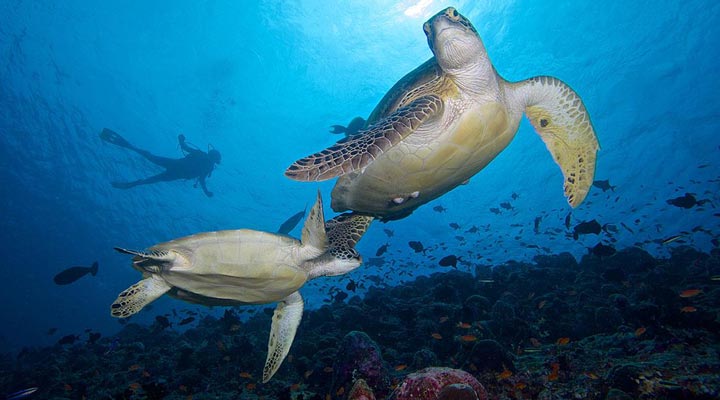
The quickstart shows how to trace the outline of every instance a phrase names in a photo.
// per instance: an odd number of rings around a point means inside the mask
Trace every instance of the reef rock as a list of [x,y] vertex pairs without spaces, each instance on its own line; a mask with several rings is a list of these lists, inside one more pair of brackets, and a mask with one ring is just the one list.
[[337,356],[333,366],[333,392],[343,389],[346,393],[350,391],[353,382],[357,379],[363,379],[369,386],[373,388],[377,396],[381,398],[387,395],[390,386],[389,375],[381,354],[379,347],[366,333],[358,331],[350,331],[342,340],[339,346]]
[[[431,367],[408,375],[398,387],[393,398],[396,400],[433,400],[468,399],[487,400],[488,396],[486,390],[470,373],[456,369]],[[475,397],[471,396],[473,393]]]

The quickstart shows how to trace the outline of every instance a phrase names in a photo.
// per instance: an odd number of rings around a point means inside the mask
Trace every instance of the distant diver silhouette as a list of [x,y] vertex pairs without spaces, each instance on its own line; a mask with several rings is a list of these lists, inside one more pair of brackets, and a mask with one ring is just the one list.
[[195,188],[199,183],[207,197],[212,197],[213,193],[206,188],[206,178],[210,177],[216,164],[220,164],[221,158],[220,152],[211,147],[208,153],[188,145],[183,134],[178,135],[179,144],[185,156],[179,159],[156,156],[145,150],[136,147],[114,131],[104,128],[100,135],[101,139],[108,142],[131,150],[141,155],[151,162],[164,168],[165,171],[150,177],[129,182],[112,182],[112,186],[119,189],[128,189],[140,185],[151,184],[163,181],[169,181],[183,179],[196,179]]
[[365,118],[359,117],[354,117],[346,127],[341,125],[332,125],[330,132],[334,134],[338,134],[343,133],[347,137],[354,135],[365,126],[366,122]]

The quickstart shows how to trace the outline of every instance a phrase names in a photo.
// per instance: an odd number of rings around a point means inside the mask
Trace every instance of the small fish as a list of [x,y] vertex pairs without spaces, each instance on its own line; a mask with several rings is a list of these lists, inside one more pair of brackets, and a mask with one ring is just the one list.
[[500,207],[507,210],[512,210],[515,208],[508,202],[504,202],[500,204]]
[[257,385],[254,383],[247,383],[245,386],[245,387],[248,391],[252,391],[256,389]]
[[569,212],[565,218],[564,220],[564,224],[567,230],[568,229],[569,229],[571,225],[571,212]]
[[510,378],[512,376],[512,372],[505,367],[503,365],[503,371],[497,375],[498,380],[502,380]]
[[592,185],[600,189],[604,192],[608,190],[615,191],[616,186],[611,186],[609,180],[595,180]]
[[638,337],[642,335],[646,332],[646,328],[644,327],[640,327],[635,330],[635,336]]
[[622,222],[620,223],[622,227],[623,227],[627,230],[632,234],[634,234],[634,231],[624,223]]
[[56,334],[57,328],[55,327],[48,329],[47,334],[49,336],[53,335],[55,332]]
[[590,221],[584,221],[577,225],[573,229],[573,236],[576,241],[580,235],[589,234],[594,234],[598,235],[602,230],[602,226],[594,219]]
[[682,307],[680,311],[683,313],[692,313],[697,311],[697,308],[692,306],[684,306],[686,307]]
[[164,316],[160,315],[159,315],[155,317],[155,321],[159,324],[161,330],[162,330],[171,326],[171,324],[168,318]]
[[187,317],[179,322],[178,325],[180,326],[188,324],[194,321],[196,319],[193,317]]
[[450,223],[449,225],[452,229],[456,230],[460,229],[460,225],[454,222]]
[[305,209],[295,214],[282,223],[277,232],[281,234],[289,234],[305,216],[307,208],[307,204]]
[[555,342],[559,345],[565,345],[569,343],[570,342],[570,338],[568,337],[561,337]]
[[609,257],[617,253],[614,247],[600,243],[598,243],[593,247],[589,249],[589,254],[592,254],[602,259],[602,258]]
[[463,257],[458,257],[454,255],[449,255],[444,257],[439,261],[439,265],[445,267],[452,267],[456,269],[457,267],[457,262],[461,260],[462,258]]
[[442,337],[439,333],[435,332],[436,333],[432,333],[431,336],[433,339],[440,340],[442,339]]
[[5,397],[5,400],[18,400],[29,396],[36,392],[39,388],[40,387],[29,387],[31,388],[24,389],[10,394]]
[[387,237],[393,237],[394,235],[394,231],[393,231],[389,229],[386,228],[384,229],[383,230]]
[[394,367],[395,371],[402,371],[406,369],[407,367],[407,365],[405,364],[401,364]]
[[57,344],[62,345],[71,345],[79,338],[77,335],[71,334],[63,337],[58,340]]
[[354,292],[355,292],[357,287],[357,283],[354,280],[350,279],[350,281],[346,286],[346,290],[348,290]]
[[472,342],[477,341],[477,337],[474,335],[462,335],[464,336],[460,336],[461,341],[466,342]]
[[682,238],[685,235],[679,234],[678,235],[674,235],[666,238],[662,240],[661,244],[666,245]]
[[345,300],[349,295],[345,292],[341,290],[340,290],[333,296],[333,300],[336,302],[341,302]]
[[425,252],[425,249],[421,242],[417,241],[409,241],[408,244],[415,252],[416,253],[420,253],[421,251],[424,255]]
[[91,267],[74,266],[64,270],[57,274],[53,279],[56,285],[66,285],[74,282],[81,278],[89,273],[93,276],[97,275],[98,269],[98,263],[96,260]]
[[468,323],[462,322],[458,322],[457,327],[463,329],[470,329],[472,325]]
[[667,200],[665,201],[669,204],[677,207],[689,209],[697,205],[702,205],[710,200],[704,199],[706,200],[697,200],[693,194],[689,193],[684,193],[686,195],[675,198]]
[[534,219],[534,233],[537,234],[539,233],[540,223],[542,220],[542,218],[543,217],[539,216]]
[[340,125],[332,125],[330,132],[336,134],[344,133],[346,137],[348,137],[357,134],[365,125],[367,121],[363,118],[358,116],[358,117],[353,118],[347,126],[347,127]]
[[248,372],[240,372],[239,375],[240,378],[248,379],[252,379],[252,374],[251,374]]
[[95,344],[101,337],[102,336],[101,333],[97,332],[90,332],[88,336],[88,341],[86,341],[90,344]]
[[389,243],[386,243],[377,249],[376,253],[376,257],[380,257],[381,256],[388,251]]
[[494,207],[489,209],[492,213],[497,214],[501,214],[501,212],[499,208],[494,208]]
[[702,293],[702,289],[688,289],[681,292],[680,292],[679,296],[682,298],[689,298],[694,297]]
[[517,200],[520,196],[516,193],[514,191],[511,195],[511,197],[513,200]]
[[436,205],[438,206],[433,207],[433,210],[439,213],[441,213],[447,211],[447,209],[441,205]]

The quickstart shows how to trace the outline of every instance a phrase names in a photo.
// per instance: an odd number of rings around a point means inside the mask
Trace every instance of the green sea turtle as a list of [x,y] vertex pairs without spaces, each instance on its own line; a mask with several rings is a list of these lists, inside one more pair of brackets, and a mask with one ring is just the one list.
[[354,247],[369,225],[371,218],[344,214],[324,223],[321,196],[318,192],[317,200],[305,222],[301,242],[289,236],[244,229],[201,233],[158,244],[143,252],[115,248],[121,252],[133,255],[133,267],[143,273],[143,279],[122,292],[111,306],[111,315],[120,318],[129,317],[165,293],[190,302],[208,305],[226,305],[278,303],[272,319],[267,358],[263,372],[263,382],[267,382],[277,370],[289,351],[302,316],[304,302],[298,290],[309,280],[322,276],[340,275],[353,270],[361,264],[361,258]]
[[508,82],[498,75],[477,32],[471,23],[453,8],[447,8],[429,19],[423,26],[433,57],[408,74],[395,84],[371,113],[365,129],[350,137],[341,140],[327,149],[296,161],[284,172],[289,178],[301,181],[319,181],[339,177],[332,193],[332,207],[337,212],[349,210],[387,220],[403,218],[420,206],[440,196],[465,182],[489,163],[508,145],[515,135],[524,111],[564,174],[564,191],[570,205],[575,207],[584,200],[593,181],[598,142],[588,114],[581,99],[568,85],[553,77],[541,76],[518,82]]

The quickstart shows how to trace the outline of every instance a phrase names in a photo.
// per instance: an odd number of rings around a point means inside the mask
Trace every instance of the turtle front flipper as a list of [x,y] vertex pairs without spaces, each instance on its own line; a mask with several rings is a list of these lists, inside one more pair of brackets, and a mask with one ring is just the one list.
[[584,200],[593,182],[597,154],[599,144],[587,111],[580,97],[568,85],[556,78],[544,76],[529,79],[512,85],[515,95],[519,94],[519,100],[524,102],[526,114],[564,174],[564,193],[570,205],[575,208]]
[[158,298],[171,289],[171,286],[166,283],[162,278],[153,275],[138,282],[122,292],[118,296],[111,306],[111,315],[120,318],[127,318],[141,310],[145,306]]
[[273,315],[270,335],[268,345],[268,353],[265,365],[263,371],[263,383],[267,383],[276,372],[287,355],[292,344],[298,327],[301,320],[304,306],[303,300],[299,292],[294,292],[278,303]]
[[322,151],[306,157],[295,162],[285,171],[285,176],[298,181],[321,181],[344,175],[364,168],[384,152],[400,142],[433,116],[442,111],[444,102],[436,95],[429,95],[417,99],[372,125],[366,130],[361,130],[357,134],[345,138],[339,141],[334,145]]

